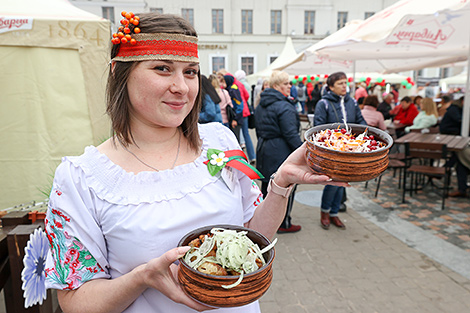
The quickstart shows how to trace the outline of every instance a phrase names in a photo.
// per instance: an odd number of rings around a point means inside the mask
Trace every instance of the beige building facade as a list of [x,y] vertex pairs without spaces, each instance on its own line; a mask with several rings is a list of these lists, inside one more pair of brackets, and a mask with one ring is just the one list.
[[199,55],[201,60],[201,72],[207,75],[221,68],[234,72],[239,69],[243,69],[248,75],[263,70],[281,53],[288,36],[292,38],[295,49],[299,52],[338,30],[346,23],[353,20],[362,20],[391,5],[398,0],[259,0],[172,0],[168,1],[154,0],[124,0],[104,1],[100,0],[80,1],[71,0],[71,3],[82,9],[100,16],[110,19],[115,29],[119,24],[121,11],[144,12],[154,11],[182,15],[194,25],[200,37]]

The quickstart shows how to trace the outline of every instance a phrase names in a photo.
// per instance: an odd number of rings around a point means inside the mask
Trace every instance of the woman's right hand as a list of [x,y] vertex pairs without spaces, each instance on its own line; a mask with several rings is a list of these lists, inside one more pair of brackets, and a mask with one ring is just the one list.
[[168,251],[161,256],[151,260],[141,268],[143,281],[147,288],[153,288],[160,291],[163,294],[175,302],[183,304],[198,311],[212,310],[213,308],[198,303],[187,296],[181,287],[177,278],[179,267],[174,262],[183,257],[190,247],[178,247]]
[[236,120],[233,120],[231,126],[232,124],[232,128],[235,128],[238,124]]

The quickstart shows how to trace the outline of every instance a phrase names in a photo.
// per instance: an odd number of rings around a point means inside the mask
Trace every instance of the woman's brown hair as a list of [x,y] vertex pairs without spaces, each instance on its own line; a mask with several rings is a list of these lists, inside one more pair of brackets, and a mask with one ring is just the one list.
[[368,95],[364,100],[363,104],[364,106],[366,105],[371,106],[375,108],[377,108],[379,103],[378,97],[374,95]]
[[336,72],[330,75],[329,75],[326,82],[328,87],[333,87],[336,81],[347,78],[346,74],[343,72]]
[[[129,62],[123,62],[117,61],[110,67],[106,91],[107,112],[110,117],[113,131],[117,139],[125,145],[134,143],[134,141],[130,127],[130,117],[129,112],[131,105],[127,88],[127,83],[131,72],[139,61]],[[197,33],[192,25],[180,16],[168,14],[148,13],[135,14],[140,17],[139,27],[142,33],[163,33],[182,34],[190,36],[197,37]],[[201,105],[201,94],[200,90],[201,82],[200,70],[198,73],[199,89],[194,106],[191,111],[180,126],[183,134],[188,140],[192,149],[198,151],[200,147],[200,140],[198,130],[198,116]],[[120,44],[111,46],[111,60],[118,54]]]

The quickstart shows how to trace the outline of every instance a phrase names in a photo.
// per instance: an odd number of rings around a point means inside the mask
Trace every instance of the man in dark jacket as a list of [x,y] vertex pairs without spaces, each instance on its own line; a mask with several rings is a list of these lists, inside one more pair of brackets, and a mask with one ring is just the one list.
[[[451,197],[467,197],[467,182],[470,169],[468,166],[469,155],[470,153],[468,148],[458,153],[453,153],[449,165],[452,166],[456,165],[456,170],[458,186],[458,190],[450,192],[448,195]],[[439,126],[441,134],[456,135],[460,135],[461,133],[462,120],[464,97],[462,97],[455,101],[449,106],[440,123]]]
[[[327,80],[327,90],[322,99],[317,104],[315,109],[314,122],[315,126],[324,124],[335,123],[351,123],[367,125],[363,117],[360,109],[355,100],[348,95],[347,90],[347,76],[343,72],[338,72],[330,75]],[[330,185],[326,185],[323,191],[321,205],[321,226],[325,229],[329,229],[330,223],[342,229],[346,228],[338,216],[339,211],[345,188]]]
[[[266,198],[269,180],[271,176],[292,152],[302,145],[299,133],[300,125],[300,120],[294,104],[288,97],[290,93],[289,77],[287,73],[279,71],[274,71],[270,79],[270,87],[262,92],[260,102],[255,111],[256,128],[256,132],[258,140],[256,155],[257,158],[256,163],[257,168],[265,177],[262,181],[261,191]],[[292,232],[296,232],[300,230],[302,226],[291,224],[291,219],[290,214],[293,205],[295,190],[295,186],[293,191],[290,196],[288,202],[286,215],[278,231],[279,233]]]

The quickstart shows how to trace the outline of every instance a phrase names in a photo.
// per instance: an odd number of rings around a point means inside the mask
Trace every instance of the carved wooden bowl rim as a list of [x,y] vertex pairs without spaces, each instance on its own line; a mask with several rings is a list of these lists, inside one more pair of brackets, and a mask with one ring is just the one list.
[[392,137],[386,132],[380,129],[373,127],[365,125],[359,124],[352,124],[348,123],[348,127],[352,128],[353,132],[363,133],[367,127],[368,132],[387,144],[385,148],[369,152],[362,152],[340,151],[326,148],[315,144],[311,138],[312,134],[315,134],[322,130],[327,129],[336,129],[339,125],[341,129],[345,127],[344,123],[333,123],[329,124],[324,124],[313,127],[309,129],[305,132],[304,137],[307,142],[307,146],[311,149],[312,147],[327,151],[333,153],[343,154],[348,155],[369,155],[380,154],[384,152],[389,150],[393,143]]
[[[220,285],[227,285],[233,283],[238,280],[238,276],[219,276],[202,273],[192,268],[182,259],[180,259],[180,273],[178,273],[178,278],[186,294],[198,302],[215,308],[224,307],[234,307],[248,304],[260,298],[268,289],[272,281],[272,266],[275,255],[275,251],[273,247],[272,249],[264,253],[266,264],[259,269],[251,273],[244,275],[242,282],[238,286],[231,289],[225,289]],[[236,225],[221,224],[201,227],[194,230],[182,237],[177,246],[185,246],[193,239],[197,237],[201,234],[206,234],[213,228],[222,228],[240,231],[248,231],[247,236],[262,249],[271,242],[263,235],[251,229]],[[198,279],[207,283],[205,291],[204,299],[197,299],[192,295],[200,292],[195,290],[201,289],[197,284]],[[186,286],[186,282],[181,281],[185,276],[184,280],[188,279],[193,280],[192,286],[197,289],[191,288],[191,285]],[[215,293],[212,299],[209,293],[212,289]],[[249,284],[258,289],[248,289]],[[187,290],[188,287],[192,290]],[[225,296],[221,297],[222,293]]]

